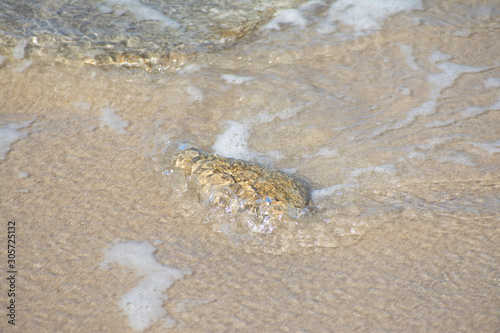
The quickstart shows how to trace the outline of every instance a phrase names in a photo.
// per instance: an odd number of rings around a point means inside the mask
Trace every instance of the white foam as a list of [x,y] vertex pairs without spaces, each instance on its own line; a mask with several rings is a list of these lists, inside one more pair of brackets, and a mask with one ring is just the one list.
[[276,16],[265,25],[264,29],[276,30],[280,30],[280,24],[288,24],[298,26],[302,28],[306,27],[307,21],[302,15],[300,11],[295,9],[281,9],[277,11]]
[[128,134],[129,132],[125,130],[129,125],[129,121],[124,120],[114,112],[118,111],[108,106],[101,108],[102,117],[100,118],[101,122],[101,126],[107,126],[115,130],[120,134]]
[[432,128],[441,127],[447,126],[452,124],[456,122],[455,121],[454,119],[448,119],[450,120],[440,121],[435,121],[431,123],[425,124],[424,126],[428,128]]
[[267,112],[263,111],[258,114],[253,118],[250,121],[251,123],[256,125],[268,123],[272,122],[274,119],[279,118],[282,120],[285,120],[295,116],[296,115],[302,110],[302,107],[298,106],[294,106],[296,107],[289,107],[282,110],[276,113],[271,114]]
[[468,107],[461,112],[463,118],[468,119],[466,118],[471,118],[479,115],[487,111],[494,110],[500,110],[500,94],[498,97],[498,101],[488,107],[484,107],[474,106]]
[[240,76],[229,74],[224,74],[220,76],[228,83],[235,84],[241,84],[248,81],[253,80],[253,78],[252,77],[248,77]]
[[198,88],[194,86],[191,85],[186,88],[186,92],[191,96],[194,101],[202,101],[203,99],[203,91]]
[[452,56],[447,54],[445,54],[439,51],[436,51],[429,56],[428,55],[428,59],[431,63],[435,63],[445,61],[451,59]]
[[412,46],[410,45],[399,43],[398,45],[401,51],[405,56],[407,65],[408,65],[410,69],[417,71],[422,71],[416,62]]
[[325,147],[321,147],[315,154],[314,156],[323,157],[333,157],[338,155],[338,153],[336,149],[334,148]]
[[320,189],[312,190],[311,193],[311,198],[313,201],[317,201],[327,197],[330,197],[337,194],[340,194],[347,189],[350,188],[356,187],[355,185],[351,184],[339,184]]
[[500,138],[499,140],[486,142],[469,142],[472,144],[486,151],[490,154],[500,153]]
[[264,164],[271,165],[271,159],[277,160],[284,157],[282,153],[278,151],[268,151],[265,156],[261,153],[250,150],[248,141],[250,137],[251,127],[271,122],[277,118],[284,120],[294,116],[303,109],[299,106],[287,108],[273,114],[266,112],[262,112],[253,117],[248,118],[241,123],[234,121],[228,121],[224,133],[218,135],[216,140],[212,147],[215,153],[225,157],[248,160],[254,160]]
[[465,29],[467,30],[457,30],[452,34],[453,36],[462,37],[469,37],[472,33],[472,31]]
[[375,173],[383,173],[390,174],[395,173],[397,169],[395,167],[393,164],[384,164],[386,165],[375,166],[360,168],[354,168],[351,172],[351,177],[357,177],[368,174]]
[[108,14],[113,12],[113,9],[111,7],[104,5],[100,5],[98,8],[101,13]]
[[472,106],[464,109],[461,113],[462,117],[465,118],[465,119],[474,117],[483,113],[489,109],[487,108],[476,106]]
[[27,40],[23,38],[24,39],[20,39],[16,45],[12,50],[12,55],[14,59],[23,59],[25,55],[25,49],[27,45],[28,41]]
[[123,295],[118,303],[119,307],[125,312],[128,317],[130,326],[137,331],[143,331],[159,320],[163,320],[169,323],[173,323],[173,319],[169,318],[163,306],[168,297],[164,292],[177,280],[182,278],[184,274],[179,270],[163,265],[157,262],[153,254],[156,250],[154,246],[146,242],[140,243],[132,241],[116,243],[109,249],[105,251],[105,260],[101,263],[101,267],[105,268],[114,263],[130,269],[136,270],[136,276],[141,279],[137,285],[128,293]]
[[459,76],[465,73],[475,73],[485,71],[489,69],[488,67],[478,67],[466,66],[447,62],[443,63],[439,63],[434,65],[441,70],[441,73],[432,74],[428,75],[427,79],[432,87],[430,92],[429,97],[433,99],[437,99],[441,93],[442,90],[446,88],[451,87]]
[[468,156],[463,153],[462,153],[455,151],[447,150],[443,150],[445,151],[440,151],[438,156],[435,156],[435,160],[442,163],[448,162],[465,165],[468,166],[475,166],[475,163],[471,161],[471,160]]
[[33,62],[30,60],[23,60],[19,62],[18,62],[16,66],[12,68],[12,72],[22,72],[31,66]]
[[500,78],[489,78],[484,82],[485,87],[490,88],[499,88],[500,86]]
[[165,15],[161,12],[149,6],[142,3],[138,0],[106,0],[110,4],[117,4],[126,6],[129,11],[134,14],[137,19],[142,20],[149,20],[158,21],[164,27],[179,28],[180,24],[174,20],[169,17]]
[[189,73],[194,73],[198,71],[203,68],[203,66],[199,64],[193,63],[189,64],[187,64],[178,70],[178,73],[182,74]]
[[396,123],[393,127],[393,129],[401,128],[408,125],[415,120],[417,116],[429,115],[435,113],[436,111],[437,104],[437,100],[430,100],[432,101],[427,101],[425,102],[421,105],[409,111],[408,111],[406,119],[402,121]]
[[295,174],[297,172],[297,168],[283,168],[279,170],[282,171],[288,174]]
[[434,64],[441,72],[427,75],[427,79],[431,86],[428,96],[429,99],[420,105],[408,111],[405,119],[398,121],[391,125],[385,124],[376,128],[371,131],[371,137],[374,137],[388,130],[395,129],[399,129],[407,126],[413,122],[418,116],[427,116],[435,113],[438,105],[438,100],[443,90],[453,86],[457,78],[461,75],[467,73],[475,73],[485,71],[489,69],[488,67],[477,67],[467,66],[446,62],[439,62],[449,59],[449,56],[440,52],[435,52],[428,58],[430,62]]
[[26,172],[19,171],[18,174],[18,178],[23,179],[21,178],[26,178],[30,175]]
[[33,121],[27,121],[19,123],[10,123],[0,128],[0,161],[5,159],[7,153],[11,148],[11,144],[20,139],[24,138],[28,136],[29,132],[18,132],[18,130],[29,126]]
[[281,159],[285,157],[285,155],[281,152],[277,150],[271,150],[266,152],[266,155],[270,157],[274,160],[276,161]]
[[497,102],[488,107],[489,110],[500,110],[500,96],[499,94]]
[[217,136],[216,140],[212,147],[215,153],[225,157],[229,157],[248,160],[256,157],[257,154],[249,149],[248,139],[250,138],[250,126],[245,124],[239,123],[235,121],[228,121],[225,132]]
[[374,30],[380,29],[380,25],[386,18],[403,11],[408,12],[414,10],[423,8],[422,1],[418,0],[394,0],[390,1],[384,0],[337,0],[331,6],[328,15],[328,21],[331,22],[339,21],[346,25],[352,26],[356,32]]
[[403,95],[407,95],[407,96],[412,94],[412,91],[408,88],[404,87],[400,87],[399,90],[400,94]]

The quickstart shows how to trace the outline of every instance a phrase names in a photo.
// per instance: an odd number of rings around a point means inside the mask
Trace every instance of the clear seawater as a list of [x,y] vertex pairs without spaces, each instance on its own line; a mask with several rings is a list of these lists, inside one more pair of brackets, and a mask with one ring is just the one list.
[[[450,232],[475,249],[497,236],[500,217],[500,7],[497,1],[315,1],[180,1],[140,0],[19,1],[0,1],[0,73],[36,80],[38,76],[28,76],[31,70],[50,68],[63,74],[43,78],[67,83],[56,90],[68,99],[60,104],[94,121],[95,127],[85,135],[101,130],[133,138],[135,151],[154,180],[149,190],[159,193],[166,216],[175,216],[177,227],[203,224],[210,238],[225,238],[230,249],[258,255],[312,255],[343,246],[355,246],[369,240],[371,235],[395,225],[413,228],[431,223],[424,238],[434,245]],[[308,215],[290,219],[267,233],[255,232],[251,216],[204,207],[182,176],[168,172],[151,157],[172,140],[189,140],[208,152],[254,162],[298,176],[309,183],[312,200]],[[0,126],[1,154],[16,150],[12,142],[30,140],[23,133],[44,122],[43,117],[17,118],[5,113]],[[495,284],[494,271],[498,272],[498,246],[481,253],[482,263],[472,267],[471,280],[486,272],[491,285]],[[480,226],[488,230],[480,237],[468,237],[468,231]],[[468,280],[458,273],[450,279],[466,285]],[[167,219],[159,224],[156,240],[162,241],[162,232]],[[65,87],[85,87],[85,91],[64,91]],[[112,150],[132,149],[109,144]],[[71,82],[72,70],[80,83]],[[438,251],[429,261],[445,255]],[[426,272],[425,257],[420,266]],[[148,119],[134,122],[136,116]],[[9,163],[8,154],[1,163]]]
[[[474,54],[487,46],[473,39],[483,31],[490,32],[498,21],[499,9],[495,5],[467,6],[449,2],[442,4],[414,1],[271,2],[213,2],[173,3],[162,1],[110,0],[69,2],[2,2],[3,66],[19,72],[34,62],[59,64],[62,58],[67,66],[94,66],[132,77],[144,69],[166,89],[165,101],[151,121],[154,131],[142,134],[149,142],[142,147],[147,167],[154,169],[172,208],[189,201],[199,221],[212,223],[214,231],[224,233],[243,249],[278,253],[318,246],[334,247],[356,243],[371,227],[410,216],[414,220],[444,216],[451,222],[498,217],[499,129],[498,112],[500,105],[498,58],[486,58],[475,61]],[[217,211],[208,213],[187,188],[182,177],[169,176],[150,160],[152,151],[168,144],[172,140],[190,140],[208,152],[259,163],[297,175],[309,182],[312,200],[309,216],[284,222],[270,234],[256,232],[248,216]],[[139,60],[131,65],[110,56],[106,62],[88,62],[89,57],[102,58],[108,54],[131,54]],[[228,28],[242,33],[234,38],[222,37]],[[107,125],[113,124],[111,107]],[[469,43],[476,43],[478,49],[465,47]],[[168,62],[158,66],[161,56]],[[153,65],[144,66],[150,59]]]

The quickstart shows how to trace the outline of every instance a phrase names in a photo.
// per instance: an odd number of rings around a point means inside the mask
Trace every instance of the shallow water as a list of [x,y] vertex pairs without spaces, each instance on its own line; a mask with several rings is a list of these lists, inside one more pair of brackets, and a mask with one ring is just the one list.
[[292,0],[266,1],[234,1],[230,0],[204,1],[169,1],[109,0],[41,1],[0,1],[0,44],[5,57],[24,58],[20,53],[25,52],[27,56],[51,63],[55,61],[74,65],[89,64],[93,65],[141,68],[151,71],[171,71],[179,68],[192,55],[200,51],[209,52],[218,50],[253,31],[261,24],[269,20],[276,11],[297,2]]
[[[32,40],[15,27],[2,35],[12,35],[0,53],[1,98],[0,141],[2,184],[2,219],[16,219],[26,224],[20,232],[25,260],[20,275],[26,282],[20,291],[29,302],[18,321],[27,328],[95,330],[106,323],[113,332],[140,326],[126,320],[117,303],[138,282],[119,269],[97,269],[111,243],[122,240],[155,245],[157,261],[179,273],[179,280],[157,294],[170,318],[145,324],[153,331],[226,331],[350,331],[357,330],[496,331],[500,325],[498,309],[500,190],[500,117],[499,6],[495,1],[395,2],[373,1],[370,8],[363,1],[312,2],[272,5],[274,15],[257,17],[258,24],[242,38],[222,41],[223,47],[207,49],[219,32],[185,50],[175,49],[183,60],[165,71],[152,71],[150,65],[133,69],[89,66],[82,55],[97,44],[86,44],[68,34],[73,44],[62,65],[52,49],[65,35],[55,31],[54,43],[33,53]],[[312,200],[306,216],[285,218],[285,222],[260,233],[251,214],[206,208],[182,175],[168,172],[151,157],[172,140],[189,140],[208,153],[254,162],[295,175],[308,183]],[[115,15],[126,2],[80,2],[75,10],[92,7],[102,15]],[[169,40],[155,40],[159,48],[147,46],[159,36],[138,28],[139,47],[157,54]],[[124,20],[157,29],[166,20],[147,21],[124,12]],[[59,296],[61,305],[49,304],[46,314],[40,312],[50,294]],[[188,44],[202,30],[176,36]],[[54,2],[44,13],[56,13]],[[183,26],[180,16],[168,16]],[[19,5],[3,1],[3,7]],[[50,284],[49,293],[39,289]]]
[[[275,253],[283,248],[297,250],[297,246],[335,246],[355,243],[366,231],[383,223],[398,220],[410,212],[430,216],[451,215],[451,220],[498,217],[498,164],[495,152],[498,148],[498,112],[500,101],[499,89],[487,83],[496,79],[496,64],[489,61],[469,63],[467,51],[456,55],[449,48],[462,41],[474,42],[474,34],[467,38],[440,31],[427,22],[437,10],[427,14],[417,11],[411,16],[398,15],[382,30],[360,30],[356,27],[341,27],[331,22],[336,13],[317,4],[319,13],[307,7],[296,12],[309,22],[306,29],[290,27],[284,31],[263,31],[260,39],[240,45],[232,50],[210,58],[210,65],[191,65],[167,83],[167,90],[177,99],[165,101],[164,109],[158,112],[155,142],[161,145],[171,139],[188,139],[224,156],[256,161],[271,167],[291,171],[311,182],[314,214],[278,228],[269,242],[248,232],[250,238],[257,237],[256,241],[245,239],[245,246],[256,246]],[[428,34],[439,34],[453,40],[445,48],[440,41],[428,38]],[[237,242],[238,235],[227,231],[227,225],[214,228],[224,231]],[[188,198],[170,196],[174,206]],[[191,102],[179,109],[179,98]],[[474,196],[463,188],[476,188]]]

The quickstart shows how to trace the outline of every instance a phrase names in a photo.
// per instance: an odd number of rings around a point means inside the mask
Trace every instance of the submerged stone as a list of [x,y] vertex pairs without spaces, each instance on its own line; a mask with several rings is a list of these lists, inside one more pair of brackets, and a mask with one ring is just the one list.
[[183,141],[175,141],[167,148],[168,152],[166,158],[170,160],[171,166],[180,169],[188,180],[192,182],[201,201],[210,205],[221,206],[229,213],[236,213],[246,211],[256,215],[264,219],[276,217],[281,218],[282,215],[298,216],[302,214],[310,199],[309,190],[306,184],[296,177],[277,170],[267,168],[259,164],[237,159],[223,157],[216,154],[205,153],[193,145]]

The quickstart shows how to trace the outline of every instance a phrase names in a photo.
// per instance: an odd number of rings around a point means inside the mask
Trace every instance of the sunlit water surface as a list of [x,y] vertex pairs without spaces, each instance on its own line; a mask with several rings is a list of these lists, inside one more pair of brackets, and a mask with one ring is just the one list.
[[[18,220],[20,279],[19,327],[25,330],[139,331],[178,332],[221,331],[422,331],[498,332],[500,184],[500,7],[497,1],[415,1],[349,0],[327,1],[167,1],[154,0],[0,1],[0,172],[2,181],[0,207],[2,220]],[[237,207],[241,202],[229,193],[222,205],[197,187],[196,180],[172,165],[172,142],[189,142],[207,153],[261,164],[294,176],[306,183],[311,201],[304,207],[271,219]]]
[[[291,173],[309,181],[312,199],[309,215],[299,218],[288,218],[269,233],[257,233],[249,216],[218,211],[209,212],[200,206],[192,205],[195,219],[211,224],[214,231],[223,232],[238,246],[246,250],[275,252],[302,251],[311,247],[333,247],[355,243],[369,230],[387,222],[405,220],[412,223],[437,218],[443,223],[459,223],[498,218],[499,203],[499,136],[500,83],[497,59],[474,61],[474,54],[481,51],[481,41],[474,40],[477,30],[490,30],[491,15],[499,15],[491,8],[450,7],[458,12],[452,19],[441,9],[430,4],[424,12],[417,4],[409,15],[401,11],[385,21],[362,13],[360,18],[338,22],[346,12],[319,2],[310,2],[299,8],[288,24],[269,24],[253,39],[219,55],[208,56],[205,61],[188,65],[168,80],[167,89],[172,99],[166,99],[164,108],[158,112],[153,139],[157,149],[170,140],[187,138],[207,150],[225,156],[253,161]],[[156,165],[157,175],[164,183],[172,207],[197,201],[182,178],[163,174],[164,169]],[[477,49],[465,46],[472,41]]]
[[[21,5],[3,1],[3,8],[10,8],[10,16],[4,16],[4,54],[1,59],[6,69],[21,72],[42,55],[48,60],[72,59],[71,65],[98,64],[96,54],[134,53],[134,45],[110,40],[132,33],[141,46],[138,63],[143,63],[159,52],[174,52],[167,44],[192,45],[185,54],[196,54],[190,61],[180,62],[168,72],[155,73],[157,82],[165,86],[165,99],[151,123],[152,132],[144,134],[142,150],[147,166],[163,188],[165,205],[191,221],[210,224],[213,231],[225,234],[235,246],[246,251],[295,252],[318,247],[334,247],[356,243],[369,230],[387,222],[404,220],[412,223],[437,218],[444,224],[496,219],[499,213],[499,142],[500,76],[498,58],[485,56],[476,62],[476,53],[491,52],[484,40],[498,29],[499,8],[491,5],[467,6],[455,3],[378,2],[368,6],[362,2],[337,1],[333,3],[313,1],[275,12],[285,3],[273,7],[274,18],[242,11],[240,21],[231,20],[234,28],[254,21],[252,32],[238,42],[222,38],[219,30],[208,35],[204,26],[190,31],[190,21],[178,21],[185,17],[170,8],[170,16],[160,15],[162,2],[141,5],[136,1],[85,2],[62,6],[25,3],[25,11],[13,13]],[[160,152],[172,140],[188,140],[210,153],[254,162],[295,175],[308,183],[312,200],[304,217],[289,216],[268,227],[265,221],[257,221],[247,212],[236,212],[218,207],[204,207],[183,176],[171,171]],[[64,14],[78,13],[88,7],[100,18],[93,23],[86,19],[77,27]],[[125,133],[127,122],[115,116],[111,107],[103,122]],[[232,15],[220,16],[220,9],[200,8],[201,12],[211,13],[212,21],[203,23],[213,26],[215,18],[234,17],[233,9],[225,7]],[[110,57],[107,63],[123,67],[138,67]],[[178,33],[161,38],[154,29],[164,29]],[[227,45],[216,52],[207,51],[207,45]],[[10,20],[20,23],[18,28],[6,27]],[[106,15],[113,18],[113,25],[104,19]],[[38,15],[31,12],[38,7],[43,9]],[[45,45],[40,41],[50,35]],[[107,37],[99,44],[98,37]]]

